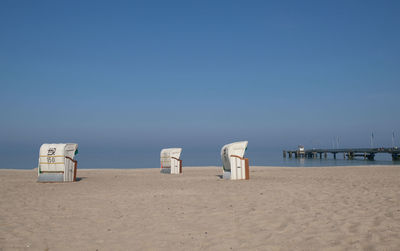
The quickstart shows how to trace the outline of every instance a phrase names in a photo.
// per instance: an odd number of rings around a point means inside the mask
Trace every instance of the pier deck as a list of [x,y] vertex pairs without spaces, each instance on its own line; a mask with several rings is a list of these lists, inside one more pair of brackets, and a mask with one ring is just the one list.
[[322,158],[323,155],[326,159],[328,154],[332,154],[334,159],[336,159],[338,153],[343,153],[343,158],[353,159],[356,157],[362,157],[369,160],[374,160],[375,155],[378,153],[386,153],[392,155],[392,160],[395,161],[400,160],[400,149],[397,147],[388,148],[384,147],[379,148],[349,148],[327,149],[318,149],[312,148],[314,149],[296,150],[283,150],[283,157],[286,158],[287,156],[292,159],[292,156],[296,158]]

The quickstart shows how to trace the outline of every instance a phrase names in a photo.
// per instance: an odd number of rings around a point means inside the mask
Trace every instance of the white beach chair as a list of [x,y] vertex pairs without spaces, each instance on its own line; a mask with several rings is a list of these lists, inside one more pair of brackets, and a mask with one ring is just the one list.
[[77,162],[74,158],[78,151],[78,145],[73,143],[69,143],[65,144],[43,144],[40,148],[38,168],[38,182],[71,182],[76,181]]
[[225,179],[236,180],[249,179],[249,162],[247,158],[243,158],[248,145],[248,141],[240,141],[242,142],[237,142],[229,144],[223,146],[221,150],[221,157],[223,164],[223,178]]
[[162,149],[160,155],[160,161],[161,167],[160,172],[162,173],[177,174],[181,174],[182,172],[182,161],[183,160],[179,159],[182,151],[182,148],[168,148],[166,149]]

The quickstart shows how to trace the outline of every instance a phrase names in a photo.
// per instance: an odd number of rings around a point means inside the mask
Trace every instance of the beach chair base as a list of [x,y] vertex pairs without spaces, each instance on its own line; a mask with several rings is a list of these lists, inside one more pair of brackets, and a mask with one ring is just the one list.
[[223,177],[221,178],[226,179],[230,180],[231,178],[231,172],[225,171],[223,173]]
[[64,174],[62,173],[40,173],[38,177],[37,182],[47,183],[48,182],[64,182]]
[[161,168],[160,173],[171,174],[171,168]]

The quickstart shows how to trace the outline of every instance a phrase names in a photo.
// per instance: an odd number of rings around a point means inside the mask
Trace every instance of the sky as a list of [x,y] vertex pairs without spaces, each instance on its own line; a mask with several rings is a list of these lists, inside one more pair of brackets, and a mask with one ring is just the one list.
[[376,145],[392,146],[392,131],[396,136],[396,144],[400,145],[399,95],[400,91],[400,1],[174,1],[0,1],[0,156],[13,156],[10,162],[22,153],[36,156],[40,145],[47,142],[75,142],[80,144],[80,152],[130,151],[132,155],[153,153],[164,147],[182,146],[192,152],[218,152],[222,145],[238,140],[249,140],[249,149],[274,149],[293,148],[300,144],[310,147],[331,147],[335,137],[340,137],[340,147],[369,147],[372,131]]

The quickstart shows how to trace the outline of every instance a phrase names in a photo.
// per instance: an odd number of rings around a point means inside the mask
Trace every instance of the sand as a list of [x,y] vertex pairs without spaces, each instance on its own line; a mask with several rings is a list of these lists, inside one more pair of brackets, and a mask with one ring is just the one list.
[[184,168],[184,175],[160,174],[158,169],[104,170],[78,170],[80,181],[73,183],[36,183],[36,172],[32,170],[0,170],[0,250],[290,250],[400,250],[400,166],[364,166],[354,167],[291,168],[273,167],[251,167],[251,179],[247,181],[219,180],[220,169],[216,167],[200,167]]

